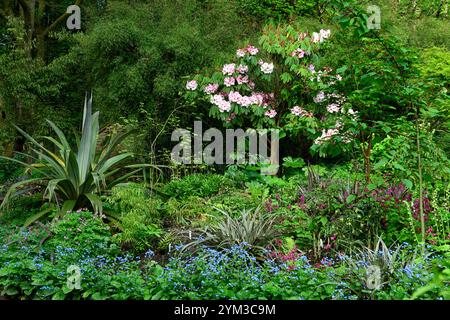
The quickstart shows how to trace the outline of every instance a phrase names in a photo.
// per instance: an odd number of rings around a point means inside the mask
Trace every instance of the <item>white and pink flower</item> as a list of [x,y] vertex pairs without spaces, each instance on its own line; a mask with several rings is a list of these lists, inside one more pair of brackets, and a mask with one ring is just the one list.
[[231,104],[230,102],[225,100],[223,96],[219,94],[218,94],[211,96],[211,103],[217,106],[220,112],[229,112],[231,109]]
[[219,85],[215,83],[210,83],[212,84],[208,84],[204,89],[204,92],[207,94],[212,94],[216,92],[218,90],[219,86]]
[[313,117],[313,115],[312,113],[307,111],[299,106],[294,106],[291,110],[291,114],[292,114],[296,116],[307,117]]
[[261,72],[265,74],[271,74],[273,72],[274,68],[274,64],[272,63],[263,63],[260,68],[261,68]]
[[314,143],[319,145],[326,141],[330,140],[332,137],[338,134],[339,134],[339,130],[334,128],[330,129],[326,129],[328,130],[323,129],[322,131],[322,135],[319,137],[315,139]]
[[259,51],[259,49],[251,45],[248,45],[246,49],[249,54],[252,55],[256,55]]
[[327,105],[327,111],[331,113],[337,113],[341,111],[339,110],[341,110],[339,105],[335,103],[334,103]]
[[277,111],[273,109],[269,110],[265,112],[265,116],[270,117],[268,118],[273,118],[277,115]]
[[325,97],[325,95],[323,91],[321,91],[316,95],[317,96],[313,98],[313,101],[316,103],[322,103],[320,102],[324,101]]
[[229,64],[225,64],[223,67],[222,72],[224,75],[233,75],[233,74],[235,71],[235,64],[233,63]]
[[226,87],[230,87],[234,85],[235,85],[235,78],[233,77],[226,77],[224,80],[224,84]]
[[322,43],[325,39],[329,38],[331,34],[331,30],[328,29],[328,30],[321,29],[319,32],[320,33],[314,32],[311,39],[311,41],[314,43],[318,43],[318,42]]
[[291,55],[293,57],[303,58],[305,56],[306,52],[303,50],[299,48],[298,48],[292,52]]
[[248,76],[244,76],[240,75],[237,78],[236,76],[236,80],[238,84],[241,84],[248,83],[249,79]]
[[247,73],[248,71],[248,66],[246,65],[241,65],[243,64],[239,65],[237,69],[236,69],[238,73],[243,74]]
[[186,83],[186,89],[188,90],[195,91],[197,89],[198,85],[197,81],[195,80],[191,80]]
[[244,57],[246,55],[246,51],[242,49],[237,49],[236,54],[237,57],[240,58]]

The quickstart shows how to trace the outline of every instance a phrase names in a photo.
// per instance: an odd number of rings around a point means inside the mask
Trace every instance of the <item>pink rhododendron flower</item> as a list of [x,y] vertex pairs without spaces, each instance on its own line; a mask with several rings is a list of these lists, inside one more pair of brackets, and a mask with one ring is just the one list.
[[204,92],[207,94],[211,94],[214,93],[218,90],[219,86],[218,84],[214,83],[210,84],[209,84],[204,88]]
[[320,31],[320,35],[322,39],[322,41],[325,39],[329,38],[331,34],[331,30],[328,29],[328,30],[321,29]]
[[271,74],[273,72],[274,68],[274,67],[273,63],[263,63],[261,66],[261,72],[265,73],[266,74]]
[[238,103],[242,97],[240,93],[236,91],[231,91],[228,96],[229,100],[230,101],[236,103]]
[[244,76],[240,75],[236,78],[237,83],[240,84],[248,83],[249,79],[248,80],[248,76]]
[[264,102],[264,94],[260,93],[252,93],[251,98],[254,105],[257,105],[262,106]]
[[265,112],[265,116],[270,117],[268,118],[273,118],[277,115],[277,111],[273,109],[269,110]]
[[239,58],[241,58],[245,56],[246,52],[242,49],[238,49],[236,52],[236,56]]
[[292,57],[296,57],[295,56],[299,58],[303,58],[305,56],[306,52],[303,50],[299,48],[295,50],[291,53],[291,54]]
[[248,71],[248,66],[246,65],[239,65],[237,69],[236,69],[238,73],[243,74],[247,73]]
[[311,39],[313,43],[321,42],[321,38],[319,33],[315,32],[314,32],[312,36],[312,39]]
[[319,145],[326,141],[331,139],[331,138],[339,133],[339,130],[337,129],[329,129],[327,130],[323,129],[322,131],[322,135],[319,137],[315,139],[314,143]]
[[334,103],[327,105],[327,111],[331,113],[336,113],[341,111],[339,110],[341,110],[339,105],[335,103]]
[[198,86],[197,81],[193,80],[186,82],[186,89],[193,91],[195,91],[196,90]]
[[259,49],[251,45],[248,45],[246,51],[247,49],[247,52],[251,55],[256,55],[259,51]]
[[217,106],[218,107],[220,112],[227,112],[231,110],[231,104],[230,102],[225,100],[223,96],[223,95],[218,94],[211,96],[211,103]]
[[255,86],[256,86],[254,82],[250,80],[248,83],[249,88],[253,90],[254,88],[255,90]]
[[233,77],[226,77],[224,80],[224,85],[227,87],[233,86],[235,83],[235,78]]
[[317,96],[313,98],[313,100],[315,103],[319,103],[323,101],[324,101],[325,97],[325,95],[323,91],[321,91],[316,95]]
[[251,97],[247,96],[242,96],[238,103],[243,107],[247,107],[253,104],[253,101]]
[[308,68],[311,73],[315,73],[315,66],[312,64],[310,64]]
[[291,114],[295,115],[295,116],[312,117],[313,115],[312,113],[307,111],[299,106],[294,106],[291,110]]
[[233,74],[235,71],[235,64],[233,63],[229,64],[225,64],[223,67],[222,72],[224,75],[233,75]]
[[327,30],[321,29],[319,33],[315,32],[313,34],[311,39],[313,43],[317,43],[319,42],[321,43],[331,35],[331,30]]

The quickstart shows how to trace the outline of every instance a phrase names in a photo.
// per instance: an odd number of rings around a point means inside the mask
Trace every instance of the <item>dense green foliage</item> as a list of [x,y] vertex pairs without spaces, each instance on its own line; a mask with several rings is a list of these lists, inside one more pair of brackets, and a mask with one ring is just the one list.
[[[0,226],[0,299],[113,300],[186,299],[304,299],[325,300],[450,299],[450,95],[450,27],[447,0],[400,1],[312,0],[174,0],[99,1],[5,0],[0,5]],[[270,143],[270,149],[279,151],[279,171],[263,174],[268,162],[221,164],[175,164],[171,159],[174,129],[191,130],[195,121],[202,121],[203,129],[216,128],[219,133],[231,128],[279,129],[281,141]],[[81,31],[65,29],[66,8],[74,2],[81,7]],[[380,29],[369,28],[373,8],[371,4],[380,7]],[[244,143],[244,153],[250,153],[251,144]]]

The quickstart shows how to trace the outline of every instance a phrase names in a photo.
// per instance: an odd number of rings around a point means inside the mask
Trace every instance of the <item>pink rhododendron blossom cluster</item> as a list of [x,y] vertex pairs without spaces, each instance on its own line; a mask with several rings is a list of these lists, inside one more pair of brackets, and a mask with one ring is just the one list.
[[335,103],[334,103],[327,105],[327,111],[331,113],[337,113],[341,111],[341,109],[339,105]]
[[231,104],[230,102],[225,100],[224,96],[219,94],[218,94],[211,96],[211,103],[217,106],[218,107],[220,112],[229,112],[231,109]]
[[248,71],[248,66],[246,65],[241,65],[243,64],[239,65],[237,69],[235,70],[239,73],[242,74],[246,74]]
[[194,91],[196,90],[198,86],[197,81],[193,80],[186,82],[186,89],[189,90]]
[[332,129],[323,129],[322,131],[322,135],[319,137],[315,139],[314,143],[319,145],[326,141],[330,140],[332,137],[338,134],[339,134],[339,130],[334,128],[330,128]]
[[212,94],[216,92],[218,90],[219,86],[219,85],[215,83],[210,83],[212,84],[208,84],[204,89],[204,92],[207,94]]
[[248,45],[246,48],[242,48],[238,49],[237,48],[236,55],[238,58],[244,58],[247,53],[254,56],[254,55],[258,54],[259,51],[260,50],[252,45]]
[[313,43],[322,43],[325,39],[329,38],[331,34],[331,30],[327,30],[321,29],[319,33],[315,32],[312,34],[312,38],[311,39]]
[[244,76],[240,75],[237,77],[236,78],[236,82],[239,84],[244,84],[249,82],[249,80],[248,76]]
[[268,118],[273,118],[277,115],[277,111],[273,109],[269,110],[265,112],[265,116],[270,117]]
[[256,55],[259,51],[259,49],[251,45],[248,45],[246,49],[249,54],[252,55]]
[[293,57],[303,58],[305,55],[309,54],[303,50],[299,48],[296,49],[291,53],[292,58]]
[[246,51],[242,49],[237,49],[236,54],[236,55],[238,58],[242,58],[246,55]]
[[325,97],[325,95],[323,91],[321,91],[316,95],[317,96],[313,98],[313,101],[316,103],[322,103],[320,102],[324,101]]
[[299,106],[294,106],[291,110],[291,114],[292,114],[296,116],[309,117],[313,117],[313,115],[312,113],[307,111]]
[[224,84],[226,87],[230,87],[234,85],[235,85],[235,78],[233,77],[226,77],[224,80]]
[[230,75],[231,77],[235,71],[235,64],[233,63],[229,64],[225,64],[223,67],[222,72],[224,75]]

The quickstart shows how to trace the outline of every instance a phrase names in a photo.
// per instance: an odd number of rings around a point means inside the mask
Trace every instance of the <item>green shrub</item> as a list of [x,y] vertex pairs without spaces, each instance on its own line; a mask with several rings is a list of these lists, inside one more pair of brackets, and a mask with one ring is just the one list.
[[229,180],[220,175],[212,174],[195,174],[186,176],[181,179],[177,180],[173,180],[166,184],[162,189],[164,193],[171,197],[181,199],[186,198],[191,196],[206,197],[212,196],[231,183]]
[[118,213],[120,222],[118,224],[120,231],[114,237],[122,246],[131,249],[136,252],[141,253],[154,245],[156,240],[161,236],[163,232],[162,228],[165,209],[163,208],[162,201],[157,198],[150,196],[150,192],[143,185],[130,183],[118,186],[112,189],[111,195],[105,199],[111,209]]

